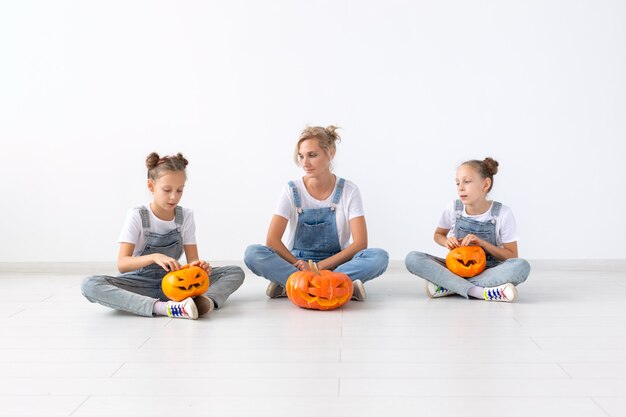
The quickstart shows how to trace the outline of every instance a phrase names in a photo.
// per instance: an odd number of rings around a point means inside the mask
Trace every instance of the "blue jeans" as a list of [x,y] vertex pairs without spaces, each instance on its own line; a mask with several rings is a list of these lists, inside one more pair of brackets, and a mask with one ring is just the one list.
[[[272,248],[257,244],[246,247],[244,261],[247,267],[255,274],[277,283],[284,287],[289,276],[299,270],[277,254]],[[359,252],[349,261],[338,266],[334,271],[343,273],[349,276],[352,281],[359,280],[363,282],[373,279],[384,273],[388,265],[388,253],[382,249],[374,248],[369,248]]]
[[[162,291],[161,284],[165,271],[161,269],[153,269],[139,274],[132,272],[115,277],[100,275],[85,278],[82,283],[81,292],[88,300],[114,309],[125,311],[139,315],[151,317],[155,301],[165,301],[169,300]],[[244,280],[244,272],[239,266],[225,266],[223,267],[213,267],[210,276],[210,287],[204,295],[212,299],[215,303],[215,308],[222,307],[228,296],[241,286]]]
[[523,283],[528,277],[530,270],[530,265],[526,260],[518,258],[509,259],[500,263],[496,266],[486,269],[480,274],[472,278],[466,279],[459,276],[449,271],[445,265],[445,259],[439,258],[425,253],[414,251],[407,255],[405,261],[406,268],[413,274],[462,296],[468,299],[468,290],[474,286],[483,287],[493,287],[509,283],[516,285]]

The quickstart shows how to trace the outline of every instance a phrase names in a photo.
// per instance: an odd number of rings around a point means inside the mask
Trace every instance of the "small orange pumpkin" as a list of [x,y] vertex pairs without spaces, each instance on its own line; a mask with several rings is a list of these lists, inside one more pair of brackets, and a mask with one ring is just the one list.
[[446,265],[449,270],[457,275],[466,278],[474,277],[484,271],[486,264],[486,256],[484,250],[479,246],[461,246],[450,251],[446,258]]
[[209,286],[209,278],[207,273],[202,267],[185,265],[180,269],[175,271],[171,271],[164,276],[161,286],[164,293],[167,297],[174,301],[181,301],[189,297],[193,297],[204,294],[207,290]]
[[319,270],[313,261],[309,260],[309,265],[312,271],[297,271],[290,275],[286,283],[286,292],[289,299],[295,304],[304,308],[320,310],[330,310],[338,308],[350,301],[353,291],[353,285],[351,280],[346,274],[334,272],[329,270]]

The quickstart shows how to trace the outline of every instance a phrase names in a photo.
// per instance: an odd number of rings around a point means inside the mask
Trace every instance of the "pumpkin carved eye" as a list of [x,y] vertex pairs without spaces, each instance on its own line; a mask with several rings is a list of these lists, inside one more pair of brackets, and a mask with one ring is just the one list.
[[288,278],[285,289],[290,300],[295,304],[304,308],[322,310],[329,310],[338,308],[347,303],[352,296],[353,288],[352,282],[347,275],[327,270],[318,270],[315,264],[311,261],[308,261],[312,271],[297,271]]
[[162,281],[161,287],[165,295],[172,300],[177,301],[181,301],[186,298],[204,294],[207,290],[209,286],[209,278],[205,270],[196,266],[191,267],[186,265],[177,271],[172,271],[165,275]]
[[465,278],[469,278],[477,275],[484,271],[486,264],[486,256],[484,250],[478,246],[464,246],[451,250],[446,258],[446,265],[449,270],[455,274]]

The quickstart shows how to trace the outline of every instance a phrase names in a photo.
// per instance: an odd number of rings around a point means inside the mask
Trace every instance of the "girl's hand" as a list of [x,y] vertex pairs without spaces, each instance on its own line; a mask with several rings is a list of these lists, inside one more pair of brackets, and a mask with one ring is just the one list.
[[197,266],[203,268],[207,273],[209,276],[211,273],[212,269],[211,265],[207,262],[203,260],[199,260],[197,261],[192,262],[188,265],[193,266]]
[[303,260],[297,260],[293,265],[293,266],[302,271],[306,271],[310,270],[308,262]]
[[452,237],[448,237],[446,241],[446,247],[450,250],[454,249],[460,246],[462,246],[461,245],[458,240],[455,236],[450,236]]
[[469,246],[471,245],[482,246],[482,240],[475,235],[473,234],[467,234],[463,239],[461,243],[461,246]]
[[164,270],[169,272],[172,271],[179,270],[181,267],[180,263],[175,259],[159,253],[151,254],[153,263],[157,264],[163,268]]

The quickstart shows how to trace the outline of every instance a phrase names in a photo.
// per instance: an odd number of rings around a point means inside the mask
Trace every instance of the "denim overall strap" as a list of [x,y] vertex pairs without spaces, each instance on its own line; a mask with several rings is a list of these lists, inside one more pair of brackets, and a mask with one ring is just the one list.
[[[298,208],[298,217],[292,254],[298,259],[311,260],[318,262],[331,256],[341,251],[337,228],[335,206],[340,200],[343,191],[345,180],[339,179],[337,182],[336,190],[331,201],[331,206],[314,209],[306,209]],[[300,201],[296,190],[292,188],[294,195],[294,201],[297,205]]]
[[464,208],[462,201],[460,199],[456,199],[458,200],[455,200],[455,210],[456,218],[458,219],[462,217],[462,215]]
[[296,186],[294,182],[293,181],[289,181],[288,185],[290,186],[293,196],[294,200],[294,204],[299,214],[302,212],[301,204],[301,200]]
[[[176,206],[175,219],[176,229],[170,231],[164,234],[156,233],[150,231],[150,221],[148,209],[144,206],[139,209],[142,222],[143,233],[145,242],[145,246],[139,256],[149,255],[156,253],[160,253],[175,259],[179,259],[182,255],[183,251],[183,247],[181,231],[184,218],[182,207]],[[158,277],[162,278],[165,272],[158,264],[152,264],[131,273],[132,274],[138,274]]]
[[[496,220],[501,208],[501,203],[493,202],[491,210],[492,219],[484,222],[461,216],[462,211],[457,210],[458,208],[458,203],[455,203],[456,216],[457,216],[455,224],[455,235],[457,239],[461,239],[469,234],[473,234],[495,246],[497,245],[496,232]],[[490,268],[499,264],[501,261],[486,252],[487,267]]]
[[344,187],[345,183],[345,179],[341,178],[339,178],[337,182],[337,184],[335,192],[332,199],[332,204],[331,209],[334,211],[340,200]]

